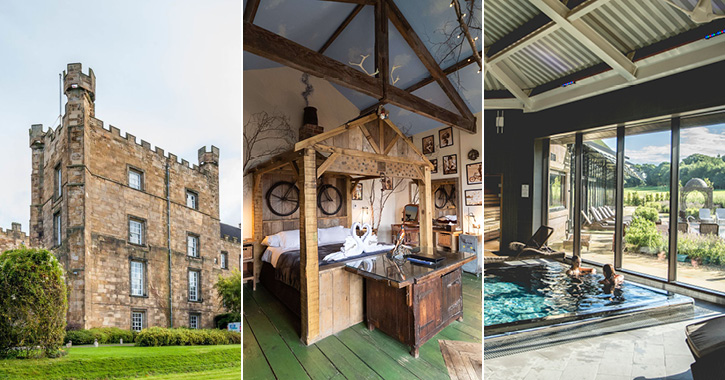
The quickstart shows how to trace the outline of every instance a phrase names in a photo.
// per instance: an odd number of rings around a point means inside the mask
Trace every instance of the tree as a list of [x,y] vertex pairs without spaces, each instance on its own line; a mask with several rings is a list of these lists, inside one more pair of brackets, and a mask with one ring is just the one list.
[[220,298],[221,306],[229,312],[235,314],[241,322],[241,272],[235,268],[230,275],[225,277],[221,275],[219,275],[215,288]]
[[65,334],[67,303],[67,291],[62,267],[55,256],[47,250],[22,248],[3,252],[0,256],[0,355],[14,352],[23,357],[30,357],[39,347],[42,354],[51,357],[61,354],[60,348]]

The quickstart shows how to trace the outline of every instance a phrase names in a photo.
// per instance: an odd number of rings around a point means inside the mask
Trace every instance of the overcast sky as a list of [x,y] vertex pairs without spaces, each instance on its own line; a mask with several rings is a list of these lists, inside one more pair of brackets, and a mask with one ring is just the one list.
[[222,222],[237,226],[241,220],[241,0],[152,0],[95,1],[89,0],[57,1],[1,0],[0,5],[0,171],[3,184],[0,188],[0,227],[9,228],[12,221],[22,222],[23,231],[28,231],[30,194],[31,154],[28,144],[28,130],[31,124],[43,124],[46,129],[59,115],[59,74],[72,62],[82,62],[84,74],[91,66],[96,76],[96,118],[120,129],[193,163],[198,163],[197,151],[202,145],[220,147],[220,211]]

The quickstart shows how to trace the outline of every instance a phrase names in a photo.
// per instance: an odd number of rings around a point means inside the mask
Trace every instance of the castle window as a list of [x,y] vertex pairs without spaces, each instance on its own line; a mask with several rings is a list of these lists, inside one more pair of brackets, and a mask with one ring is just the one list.
[[56,199],[62,196],[62,174],[61,165],[60,163],[55,167],[55,171],[54,180],[55,180],[54,193]]
[[199,329],[200,321],[200,314],[196,313],[190,313],[189,316],[189,328],[194,329]]
[[131,296],[144,296],[145,290],[145,263],[138,261],[131,261],[130,274],[131,272]]
[[188,301],[200,301],[200,272],[197,270],[188,270]]
[[195,192],[187,189],[186,192],[186,203],[187,207],[194,209],[198,209],[198,194]]
[[143,311],[132,311],[131,316],[131,327],[132,331],[140,331],[144,328],[145,316],[145,312]]
[[141,171],[131,168],[129,168],[128,173],[128,184],[131,188],[144,191],[143,190],[143,174]]
[[146,242],[144,240],[144,236],[145,222],[142,220],[133,218],[129,218],[129,242],[132,244],[142,245]]
[[61,212],[59,211],[54,214],[53,219],[53,232],[54,241],[56,246],[60,246],[62,242],[62,225]]
[[228,258],[228,253],[226,252],[222,252],[221,254],[220,265],[222,269],[228,269],[228,262],[227,264]]
[[199,236],[192,234],[187,234],[187,255],[193,257],[199,257]]

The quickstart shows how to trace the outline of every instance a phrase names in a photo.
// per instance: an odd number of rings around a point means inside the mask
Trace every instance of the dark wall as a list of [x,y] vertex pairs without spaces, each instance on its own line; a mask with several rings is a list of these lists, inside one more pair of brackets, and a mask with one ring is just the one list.
[[[537,189],[533,189],[534,167],[534,142],[536,138],[566,132],[582,131],[591,128],[692,111],[725,105],[725,61],[685,72],[539,112],[527,113],[516,110],[505,110],[504,134],[497,134],[495,125],[496,111],[484,111],[484,174],[503,174],[502,233],[502,245],[514,240],[524,241],[530,237],[532,225],[532,195]],[[521,184],[530,184],[530,198],[521,198]]]

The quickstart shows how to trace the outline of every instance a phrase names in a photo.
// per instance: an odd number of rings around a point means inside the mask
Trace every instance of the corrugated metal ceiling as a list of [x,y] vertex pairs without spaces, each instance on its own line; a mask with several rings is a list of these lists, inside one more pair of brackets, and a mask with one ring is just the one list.
[[[621,52],[625,54],[700,26],[691,21],[687,15],[661,0],[611,0],[581,18]],[[536,87],[602,62],[598,57],[562,28],[539,39],[500,62],[513,69],[526,90]],[[485,45],[489,46],[541,12],[526,0],[485,0],[484,5],[484,27]],[[493,75],[486,75],[484,89],[489,90],[501,90],[505,89],[501,83],[492,79]],[[725,14],[725,0],[713,0],[713,11],[717,14]],[[674,0],[674,2],[691,11],[698,0]]]

